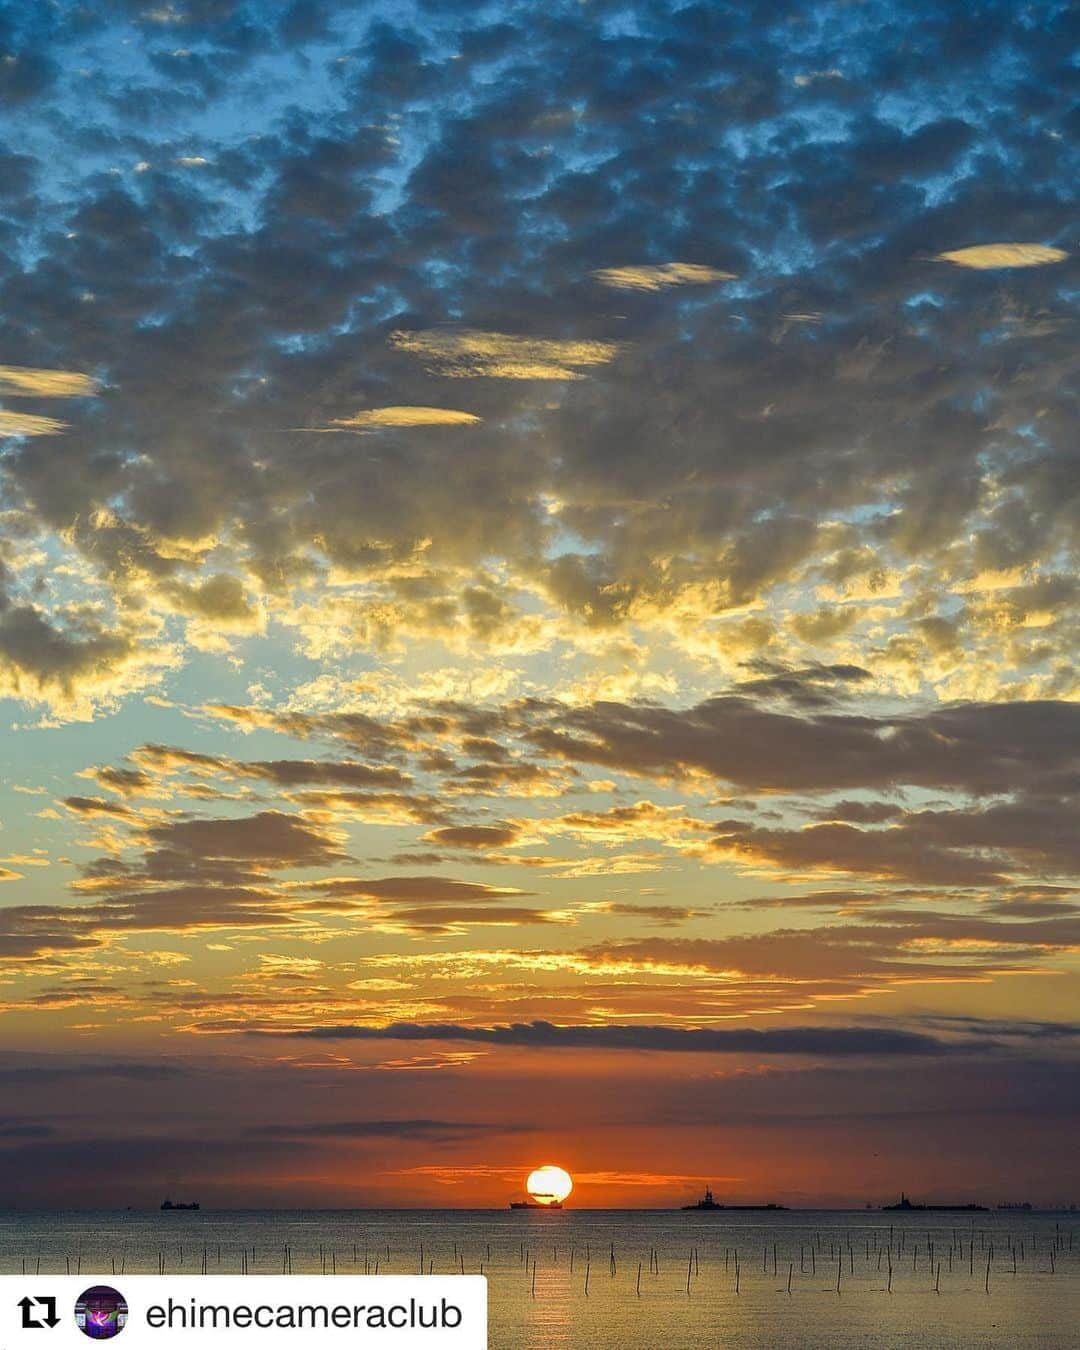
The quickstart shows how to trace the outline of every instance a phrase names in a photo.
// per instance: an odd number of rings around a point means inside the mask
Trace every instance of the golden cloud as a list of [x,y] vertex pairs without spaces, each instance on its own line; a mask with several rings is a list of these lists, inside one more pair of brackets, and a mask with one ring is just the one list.
[[704,284],[735,279],[735,274],[705,265],[673,261],[665,264],[600,268],[591,274],[605,285],[619,289],[652,292],[675,286],[690,284]]
[[0,409],[0,436],[42,436],[62,433],[68,429],[69,423],[51,417],[13,412],[5,409]]
[[543,379],[574,380],[587,378],[570,367],[603,365],[611,361],[623,347],[622,343],[600,340],[558,339],[539,339],[486,331],[440,330],[394,331],[389,341],[396,349],[420,355],[435,373],[454,378],[488,377],[510,379]]
[[0,395],[27,397],[70,397],[92,395],[97,392],[97,385],[91,377],[79,372],[11,366],[0,366]]
[[959,266],[980,270],[1039,266],[1061,262],[1068,257],[1068,252],[1056,247],[1029,243],[1005,242],[1001,243],[971,246],[934,255],[934,260],[949,262]]
[[359,433],[386,428],[416,427],[441,425],[454,426],[476,425],[484,419],[474,414],[458,410],[419,405],[392,405],[358,412],[350,417],[332,419],[324,426],[298,428],[298,430],[321,433],[338,431],[345,432],[351,431]]

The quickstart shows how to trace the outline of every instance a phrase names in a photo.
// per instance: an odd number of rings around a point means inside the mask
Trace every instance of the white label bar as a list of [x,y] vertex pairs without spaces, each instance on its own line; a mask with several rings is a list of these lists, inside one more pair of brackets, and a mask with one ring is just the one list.
[[290,1276],[22,1275],[0,1277],[0,1350],[88,1350],[92,1342],[115,1341],[118,1350],[155,1350],[178,1346],[208,1346],[249,1350],[269,1344],[301,1350],[342,1350],[349,1346],[375,1350],[487,1350],[487,1282],[484,1276]]

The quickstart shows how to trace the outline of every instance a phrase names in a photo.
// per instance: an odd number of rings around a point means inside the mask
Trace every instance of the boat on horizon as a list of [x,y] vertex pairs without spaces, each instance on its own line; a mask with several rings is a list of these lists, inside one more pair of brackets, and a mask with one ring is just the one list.
[[987,1206],[974,1203],[926,1204],[913,1204],[902,1190],[900,1201],[894,1204],[881,1206],[882,1212],[983,1212],[987,1211]]
[[774,1203],[760,1204],[727,1204],[716,1201],[711,1189],[707,1187],[703,1197],[697,1203],[681,1206],[682,1211],[733,1211],[754,1212],[786,1210],[786,1206]]
[[532,1200],[525,1200],[521,1201],[511,1201],[509,1207],[513,1210],[525,1209],[530,1210],[560,1210],[564,1207],[561,1201],[553,1201],[546,1204],[542,1204]]
[[160,1206],[161,1211],[196,1211],[200,1210],[200,1205],[198,1201],[188,1203],[174,1202],[167,1197]]

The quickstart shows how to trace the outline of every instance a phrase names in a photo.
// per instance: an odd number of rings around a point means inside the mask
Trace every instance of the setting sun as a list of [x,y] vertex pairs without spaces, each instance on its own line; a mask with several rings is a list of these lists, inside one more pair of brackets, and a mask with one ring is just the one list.
[[530,1173],[526,1181],[526,1190],[533,1201],[542,1206],[561,1204],[570,1194],[573,1189],[572,1177],[562,1168],[552,1165],[543,1165]]

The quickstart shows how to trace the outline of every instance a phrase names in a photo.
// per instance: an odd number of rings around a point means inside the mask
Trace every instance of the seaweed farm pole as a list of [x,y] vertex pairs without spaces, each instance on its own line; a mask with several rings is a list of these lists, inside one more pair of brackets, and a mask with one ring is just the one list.
[[841,1291],[842,1259],[842,1251],[838,1248],[838,1257],[836,1289],[838,1295]]
[[936,1268],[935,1293],[940,1293],[940,1279],[941,1267],[939,1262]]
[[793,1262],[789,1264],[789,1270],[787,1282],[787,1292],[790,1297],[792,1289]]
[[990,1290],[989,1286],[992,1257],[992,1247],[990,1253],[988,1253],[985,1282],[985,1288],[986,1294],[989,1294]]
[[637,1272],[636,1290],[636,1294],[640,1299],[641,1289],[641,1283],[642,1263],[639,1261]]
[[584,1284],[584,1293],[587,1298],[589,1294],[589,1282],[591,1267],[591,1262],[587,1261]]
[[888,1281],[887,1292],[891,1295],[893,1272],[891,1254],[891,1247],[888,1256]]
[[688,1262],[686,1285],[686,1292],[689,1297],[691,1290],[691,1277],[693,1269],[693,1252],[691,1251]]

